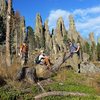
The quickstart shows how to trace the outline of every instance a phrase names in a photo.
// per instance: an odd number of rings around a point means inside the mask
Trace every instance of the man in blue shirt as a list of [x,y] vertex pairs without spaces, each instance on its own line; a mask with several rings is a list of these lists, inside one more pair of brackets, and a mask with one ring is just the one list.
[[[68,41],[70,54],[73,55],[75,53],[79,54],[80,46],[78,42],[77,44],[70,42],[72,41]],[[78,56],[79,56],[79,55],[78,54]]]
[[80,44],[78,42],[77,44],[73,43],[69,40],[68,42],[69,48],[69,52],[70,52],[69,56],[71,57],[71,60],[73,64],[72,67],[74,67],[75,71],[77,71],[79,74],[80,70]]

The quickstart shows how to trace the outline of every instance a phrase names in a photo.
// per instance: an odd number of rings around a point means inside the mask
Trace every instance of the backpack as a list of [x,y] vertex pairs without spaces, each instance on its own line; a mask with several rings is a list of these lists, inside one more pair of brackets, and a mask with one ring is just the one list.
[[38,64],[40,63],[39,57],[38,55],[35,59],[35,63]]
[[25,46],[23,45],[20,47],[22,51],[21,52],[27,53],[28,49],[28,46],[26,44]]

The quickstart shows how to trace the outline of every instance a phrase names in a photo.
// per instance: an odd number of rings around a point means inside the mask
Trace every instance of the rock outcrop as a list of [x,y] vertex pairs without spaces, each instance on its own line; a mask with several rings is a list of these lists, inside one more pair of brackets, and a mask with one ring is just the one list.
[[7,5],[6,0],[0,0],[0,14],[1,16],[5,16],[6,14],[7,9]]
[[86,63],[81,63],[80,68],[80,73],[90,74],[91,72],[93,74],[100,73],[100,68],[96,67],[92,62],[88,62]]
[[69,18],[69,24],[68,37],[69,38],[74,41],[77,42],[79,37],[80,37],[80,34],[77,32],[74,20],[73,15],[70,15]]
[[92,44],[92,41],[95,45],[94,33],[92,31],[89,35],[89,39]]
[[66,47],[64,43],[64,37],[66,36],[67,38],[67,32],[64,25],[64,22],[61,16],[57,21],[57,25],[55,31],[55,40],[57,44],[57,49],[62,52],[65,51],[66,51]]
[[52,38],[51,38],[49,29],[48,24],[48,20],[46,20],[44,24],[44,30],[45,34],[44,32],[45,36],[45,48],[48,53],[53,53],[51,52],[52,50]]
[[96,49],[96,43],[94,37],[94,33],[92,31],[89,35],[89,37],[91,48],[91,52],[93,56],[92,55],[92,60],[96,61],[95,60],[97,59],[97,55],[95,54],[97,54]]
[[22,41],[24,41],[26,36],[25,27],[25,21],[24,17],[20,17],[20,44],[24,42]]
[[34,35],[35,33],[35,39],[37,43],[36,44],[37,46],[35,47],[40,48],[44,48],[45,44],[45,37],[43,28],[42,23],[42,19],[40,15],[41,14],[37,14],[36,19],[35,31]]

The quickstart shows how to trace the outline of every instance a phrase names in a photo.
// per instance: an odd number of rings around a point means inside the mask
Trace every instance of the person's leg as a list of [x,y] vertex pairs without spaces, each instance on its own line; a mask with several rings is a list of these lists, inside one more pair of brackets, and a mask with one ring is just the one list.
[[28,53],[25,53],[25,58],[24,56],[25,62],[25,66],[27,64],[28,58]]
[[75,72],[79,72],[79,64],[78,66],[79,63],[78,59],[79,61],[78,56],[77,54],[74,54],[72,58],[73,58],[73,70],[74,68]]
[[45,64],[47,65],[47,69],[51,69],[50,66],[50,60],[47,56],[44,60],[45,60]]
[[45,61],[47,66],[50,66],[50,61],[49,57],[45,57]]
[[26,54],[22,53],[21,62],[21,66],[23,66],[25,61],[24,59],[25,55]]

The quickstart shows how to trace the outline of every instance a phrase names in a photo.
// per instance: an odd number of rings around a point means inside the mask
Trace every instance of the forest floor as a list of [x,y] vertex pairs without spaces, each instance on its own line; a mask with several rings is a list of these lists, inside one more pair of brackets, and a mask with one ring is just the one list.
[[[54,75],[47,79],[41,80],[39,82],[45,91],[45,93],[48,92],[56,91],[60,91],[76,93],[84,93],[88,96],[76,96],[78,95],[72,96],[71,95],[65,96],[47,96],[42,98],[42,100],[100,100],[100,75],[99,73],[95,74],[88,74],[76,73],[71,69],[62,68],[56,73]],[[34,100],[34,97],[42,93],[44,93],[43,92],[39,86],[35,83],[33,83],[25,79],[21,81],[16,81],[15,79],[18,69],[22,68],[21,67],[20,63],[19,63],[16,61],[11,67],[1,66],[0,67],[0,100]],[[98,62],[94,62],[99,68],[100,63]],[[32,64],[29,65],[32,66]]]

